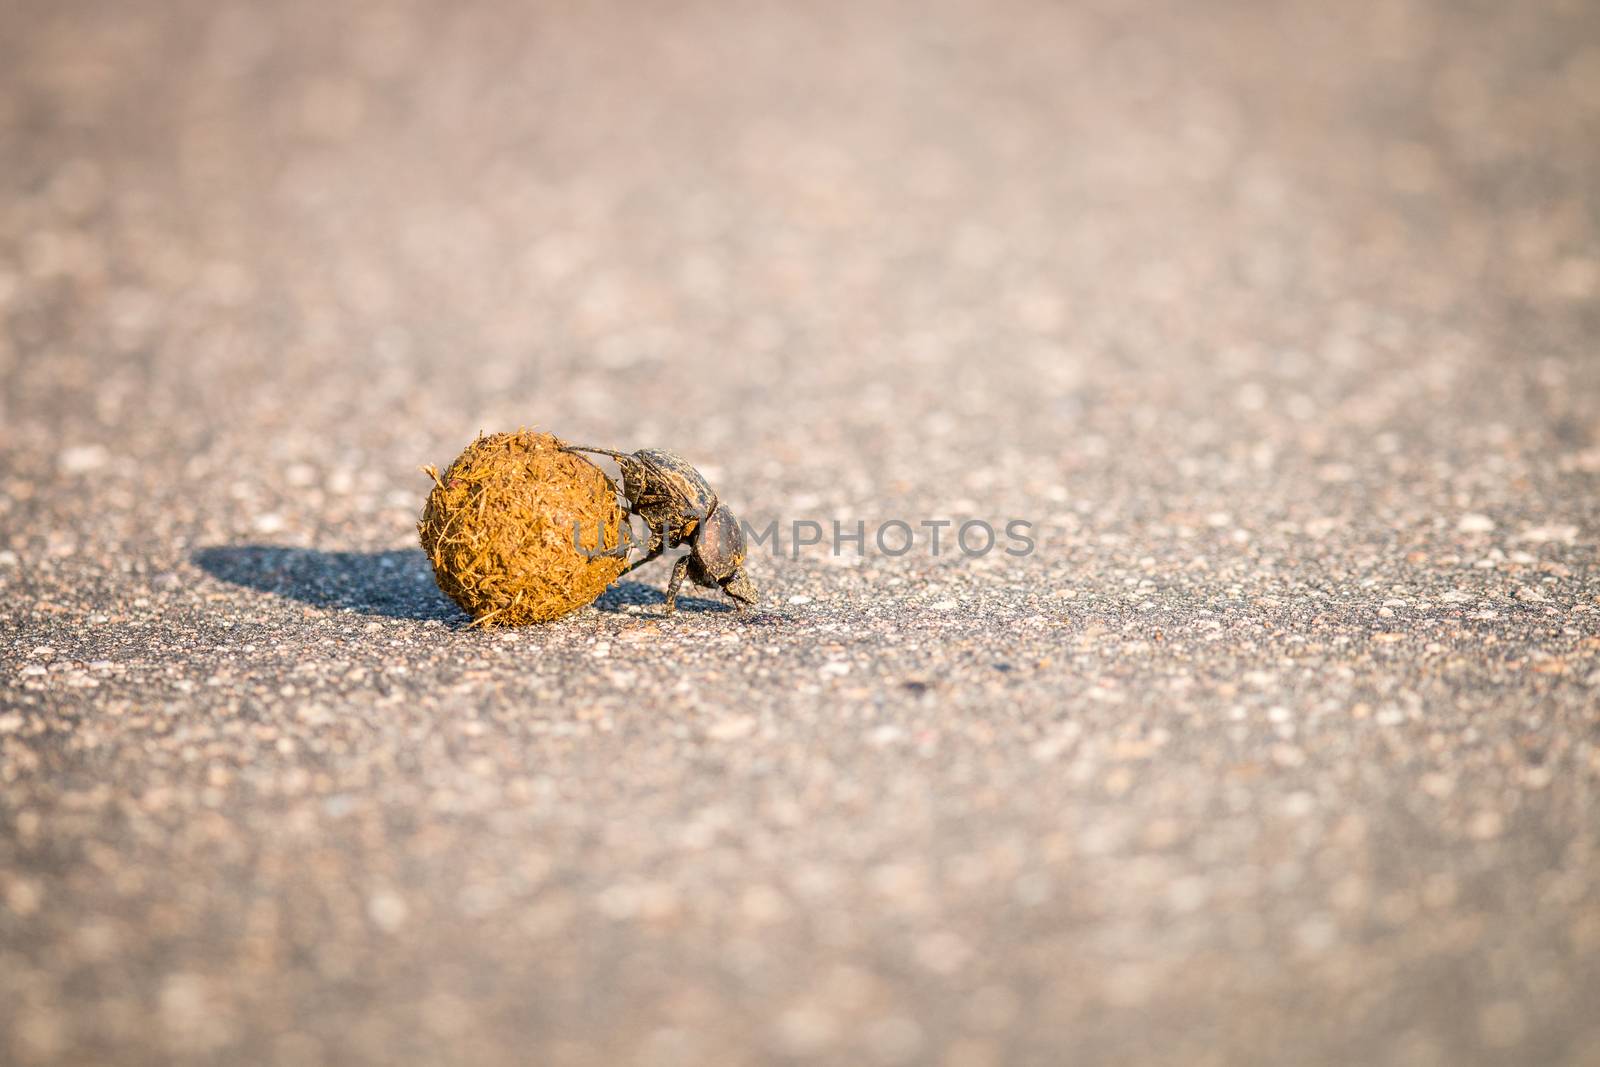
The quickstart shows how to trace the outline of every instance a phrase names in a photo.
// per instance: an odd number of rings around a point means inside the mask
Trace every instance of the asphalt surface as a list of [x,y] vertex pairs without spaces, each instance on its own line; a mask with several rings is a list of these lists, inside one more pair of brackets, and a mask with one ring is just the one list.
[[[9,2],[0,17],[0,1062],[36,1064],[1439,1064],[1600,1064],[1600,15],[1592,3],[688,4]],[[479,633],[437,591],[414,539],[429,463],[444,464],[477,432],[527,424],[593,445],[670,447],[693,459],[752,526],[778,522],[785,552],[752,558],[766,606],[745,618],[702,590],[671,619],[657,614],[668,565],[641,569],[584,612],[540,629]],[[1030,521],[1034,551],[1015,555],[930,552],[923,520]],[[868,551],[789,550],[794,521],[866,523]],[[878,552],[871,532],[898,518],[920,535],[905,555]]]

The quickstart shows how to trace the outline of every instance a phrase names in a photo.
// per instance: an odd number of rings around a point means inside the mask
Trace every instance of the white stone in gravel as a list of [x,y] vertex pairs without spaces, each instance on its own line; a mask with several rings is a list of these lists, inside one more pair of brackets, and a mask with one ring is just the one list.
[[257,516],[251,525],[256,532],[266,534],[272,534],[280,532],[285,528],[286,522],[282,515],[275,513],[268,513]]
[[812,602],[812,597],[802,594],[797,594],[789,597],[787,602],[792,605],[800,605],[807,604]]
[[886,724],[875,729],[868,736],[869,743],[878,747],[882,747],[894,744],[904,740],[906,733],[901,727],[891,724]]
[[713,724],[707,731],[708,738],[719,741],[736,740],[747,736],[755,730],[758,722],[754,716],[744,715],[725,718]]
[[1308,520],[1304,527],[1305,533],[1309,536],[1316,539],[1324,538],[1340,525],[1339,520],[1325,517]]
[[1457,524],[1457,532],[1468,533],[1489,533],[1495,529],[1495,522],[1487,516],[1477,513],[1469,513],[1462,516]]
[[403,899],[397,894],[386,891],[381,891],[370,896],[367,903],[368,915],[375,925],[386,932],[393,932],[403,925],[408,914],[408,909]]
[[931,610],[942,611],[949,611],[956,610],[959,606],[958,602],[954,600],[942,600],[929,605]]
[[69,447],[60,454],[58,462],[61,470],[67,474],[81,474],[97,470],[104,466],[109,458],[109,453],[103,446],[96,444]]
[[1467,828],[1470,836],[1478,840],[1488,840],[1498,837],[1502,832],[1504,825],[1504,820],[1500,813],[1492,810],[1479,811],[1469,822]]
[[1081,732],[1081,727],[1076,723],[1068,723],[1051,735],[1034,742],[1029,751],[1032,758],[1041,762],[1051,761],[1059,757],[1076,743]]
[[8,550],[0,550],[0,567],[15,567],[20,563],[18,555],[14,551]]
[[1316,809],[1317,804],[1315,796],[1309,792],[1301,790],[1291,793],[1284,798],[1281,807],[1283,814],[1292,818],[1301,818],[1307,816]]
[[1535,543],[1544,543],[1555,542],[1570,544],[1574,542],[1579,532],[1578,525],[1553,523],[1537,526],[1529,526],[1518,535],[1517,540]]

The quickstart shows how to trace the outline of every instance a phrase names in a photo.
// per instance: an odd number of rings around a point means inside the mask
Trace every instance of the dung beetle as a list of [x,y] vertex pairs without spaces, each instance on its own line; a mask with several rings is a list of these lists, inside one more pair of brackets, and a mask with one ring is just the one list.
[[666,550],[687,543],[691,551],[675,563],[666,595],[665,612],[674,613],[677,593],[686,574],[698,586],[721,589],[741,612],[759,602],[759,593],[743,569],[747,549],[740,523],[727,506],[721,503],[702,475],[682,457],[664,449],[643,449],[630,454],[602,448],[568,445],[563,451],[595,453],[610,457],[620,464],[624,483],[622,491],[631,512],[642,517],[650,531],[646,555],[623,569],[623,575],[661,555]]

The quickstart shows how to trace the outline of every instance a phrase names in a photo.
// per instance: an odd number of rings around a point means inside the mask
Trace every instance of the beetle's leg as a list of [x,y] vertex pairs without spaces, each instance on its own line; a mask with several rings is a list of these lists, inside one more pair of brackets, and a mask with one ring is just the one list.
[[644,559],[653,559],[660,555],[669,547],[673,547],[667,534],[667,528],[664,522],[659,522],[646,527],[651,531],[647,543],[647,555]]
[[617,527],[616,545],[605,547],[604,526],[600,526],[597,532],[596,550],[591,556],[577,541],[578,534],[575,523],[575,545],[592,558],[619,558],[625,560],[634,546],[632,531],[625,518]]
[[651,527],[651,534],[647,544],[647,551],[646,555],[628,565],[619,573],[618,577],[625,575],[634,569],[659,557],[665,550],[664,540],[661,528]]
[[675,533],[678,543],[683,543],[689,540],[701,526],[704,521],[710,514],[709,510],[700,508],[687,508],[677,517],[678,523]]
[[634,458],[631,454],[589,446],[563,445],[561,451],[572,453],[581,453],[585,452],[601,454],[618,460]]
[[716,509],[718,503],[714,500],[707,506],[680,501],[675,509],[671,512],[672,534],[671,540],[681,543],[689,541]]
[[627,565],[618,575],[619,578],[626,575],[636,568],[654,560],[661,555],[663,550],[658,547],[646,555],[635,561]]
[[665,613],[670,614],[675,613],[675,600],[682,582],[688,569],[690,558],[687,554],[678,558],[673,570],[666,594]]

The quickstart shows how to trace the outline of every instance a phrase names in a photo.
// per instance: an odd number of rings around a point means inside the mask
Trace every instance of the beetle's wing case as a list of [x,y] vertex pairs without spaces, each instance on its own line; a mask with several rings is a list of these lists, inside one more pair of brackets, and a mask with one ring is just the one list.
[[730,577],[742,567],[746,556],[746,546],[738,520],[727,507],[719,507],[714,511],[700,531],[697,543],[697,552],[709,577],[719,581]]

